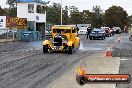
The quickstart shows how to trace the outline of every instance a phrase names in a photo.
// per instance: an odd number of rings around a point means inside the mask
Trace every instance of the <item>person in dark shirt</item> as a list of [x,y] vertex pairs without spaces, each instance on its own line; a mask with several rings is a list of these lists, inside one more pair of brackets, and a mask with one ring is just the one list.
[[87,40],[89,37],[92,29],[88,27],[87,30]]
[[79,31],[79,28],[77,26],[77,31]]

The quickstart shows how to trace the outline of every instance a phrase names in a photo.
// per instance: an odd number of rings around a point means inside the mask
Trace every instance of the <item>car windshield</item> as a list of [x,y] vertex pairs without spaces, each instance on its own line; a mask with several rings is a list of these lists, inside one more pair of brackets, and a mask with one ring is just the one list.
[[87,29],[79,29],[82,31],[87,31]]
[[65,34],[66,33],[71,33],[71,30],[69,29],[53,29],[53,33]]
[[102,32],[103,30],[104,29],[99,29],[96,28],[92,30],[94,31],[98,31]]
[[78,31],[86,31],[88,30],[81,29]]

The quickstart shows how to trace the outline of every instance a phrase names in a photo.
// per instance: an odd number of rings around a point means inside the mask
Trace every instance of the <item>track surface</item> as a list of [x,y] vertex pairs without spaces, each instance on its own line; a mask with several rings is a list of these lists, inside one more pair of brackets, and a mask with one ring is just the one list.
[[116,34],[115,36],[109,37],[104,40],[88,40],[87,41],[86,36],[80,36],[81,38],[81,44],[80,49],[75,51],[74,54],[71,55],[63,53],[53,53],[43,54],[42,51],[42,47],[41,42],[33,42],[29,43],[25,42],[5,43],[6,44],[2,43],[0,45],[0,88],[44,88],[61,75],[69,70],[77,63],[85,57],[87,57],[92,54],[94,53],[103,52],[106,50],[106,46],[109,44],[107,43],[114,44],[117,38]]

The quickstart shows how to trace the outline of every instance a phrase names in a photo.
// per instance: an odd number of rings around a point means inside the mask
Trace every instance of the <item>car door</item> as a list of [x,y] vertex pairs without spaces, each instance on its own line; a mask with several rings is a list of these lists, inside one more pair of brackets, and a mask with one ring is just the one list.
[[75,28],[73,28],[72,31],[72,41],[76,47],[77,45],[78,47],[78,42],[76,42],[76,39],[78,35],[77,33],[77,29]]

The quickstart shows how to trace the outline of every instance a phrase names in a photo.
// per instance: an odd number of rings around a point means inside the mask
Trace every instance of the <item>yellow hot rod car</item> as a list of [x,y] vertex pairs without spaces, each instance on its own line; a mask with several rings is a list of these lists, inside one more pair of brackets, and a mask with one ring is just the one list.
[[80,38],[78,36],[77,27],[73,25],[56,25],[52,27],[52,38],[51,38],[48,40],[43,41],[43,52],[46,53],[50,51],[65,51],[69,53],[70,54],[72,54],[75,49],[78,48],[79,48],[80,42]]

